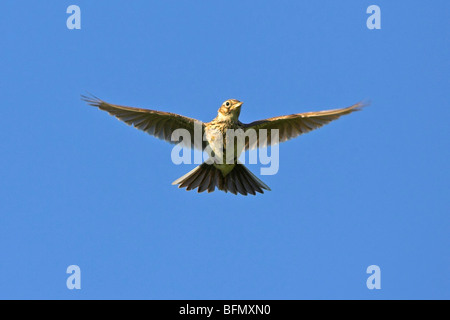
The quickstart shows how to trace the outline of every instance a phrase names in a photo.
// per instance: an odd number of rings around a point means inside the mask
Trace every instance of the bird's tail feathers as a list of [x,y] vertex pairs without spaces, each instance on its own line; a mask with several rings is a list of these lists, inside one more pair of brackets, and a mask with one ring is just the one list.
[[225,176],[223,176],[222,172],[213,165],[206,162],[195,168],[172,183],[174,185],[179,185],[179,188],[185,188],[188,190],[198,189],[199,193],[206,191],[209,193],[214,191],[216,187],[221,191],[228,192],[235,194],[239,193],[243,195],[251,194],[256,196],[256,192],[264,193],[263,189],[270,191],[270,188],[241,163],[235,164],[234,168]]

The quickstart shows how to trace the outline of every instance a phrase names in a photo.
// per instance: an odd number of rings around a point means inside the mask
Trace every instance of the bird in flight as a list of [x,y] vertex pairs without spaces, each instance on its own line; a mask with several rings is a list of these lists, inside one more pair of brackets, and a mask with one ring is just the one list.
[[[199,193],[206,191],[213,192],[216,187],[221,191],[244,195],[262,193],[270,188],[241,163],[237,160],[243,151],[263,146],[268,146],[291,139],[320,127],[342,116],[360,110],[366,104],[358,103],[346,108],[294,114],[270,118],[245,124],[238,120],[243,102],[235,99],[226,100],[220,107],[216,118],[207,123],[203,123],[198,120],[172,113],[110,104],[98,98],[82,96],[82,99],[90,105],[107,112],[118,119],[142,131],[173,144],[179,142],[172,139],[172,133],[178,129],[184,129],[188,131],[191,137],[190,146],[203,151],[209,146],[213,155],[217,154],[219,158],[228,158],[226,162],[206,161],[172,183],[188,190],[198,189]],[[225,141],[228,130],[240,130],[245,133],[254,130],[256,139],[252,142],[246,141],[244,145],[237,150],[235,145],[227,149]],[[215,139],[217,132],[223,135],[223,143],[220,151]],[[208,137],[196,142],[194,131],[196,126],[201,128],[201,138]]]

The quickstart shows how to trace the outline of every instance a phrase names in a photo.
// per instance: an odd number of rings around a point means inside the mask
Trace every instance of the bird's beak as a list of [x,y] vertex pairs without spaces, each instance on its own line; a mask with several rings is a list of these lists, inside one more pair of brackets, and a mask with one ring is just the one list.
[[233,107],[233,109],[237,109],[241,107],[243,103],[244,102],[240,102],[236,103]]

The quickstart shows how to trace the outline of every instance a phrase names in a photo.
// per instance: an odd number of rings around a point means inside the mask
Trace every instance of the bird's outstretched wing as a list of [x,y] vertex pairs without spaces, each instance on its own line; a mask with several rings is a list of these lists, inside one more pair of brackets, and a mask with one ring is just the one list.
[[[98,108],[107,112],[118,119],[134,127],[158,138],[174,144],[179,143],[179,141],[171,141],[172,133],[177,129],[185,129],[190,133],[191,141],[183,141],[188,146],[203,150],[206,146],[202,140],[204,132],[204,125],[201,121],[172,113],[153,110],[136,108],[111,104],[95,97],[88,97],[81,95],[82,99],[90,105]],[[201,131],[201,136],[196,145],[194,142],[194,129],[196,125]]]
[[[281,116],[253,122],[248,124],[244,124],[244,131],[251,129],[255,129],[257,136],[256,142],[246,141],[246,149],[250,149],[272,145],[271,129],[279,129],[279,142],[283,142],[296,137],[300,135],[321,127],[330,122],[337,119],[341,116],[346,115],[359,110],[367,104],[363,103],[358,103],[349,107],[345,108],[315,112],[311,112]],[[267,137],[266,139],[259,129],[267,129]]]

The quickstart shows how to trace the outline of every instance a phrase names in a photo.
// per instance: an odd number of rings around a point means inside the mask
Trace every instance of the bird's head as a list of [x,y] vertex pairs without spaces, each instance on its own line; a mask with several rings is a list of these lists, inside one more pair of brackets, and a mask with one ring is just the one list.
[[229,99],[224,102],[221,106],[218,111],[218,118],[222,119],[223,120],[233,120],[237,121],[238,118],[240,114],[241,108],[241,107],[243,103],[238,100],[234,99]]

